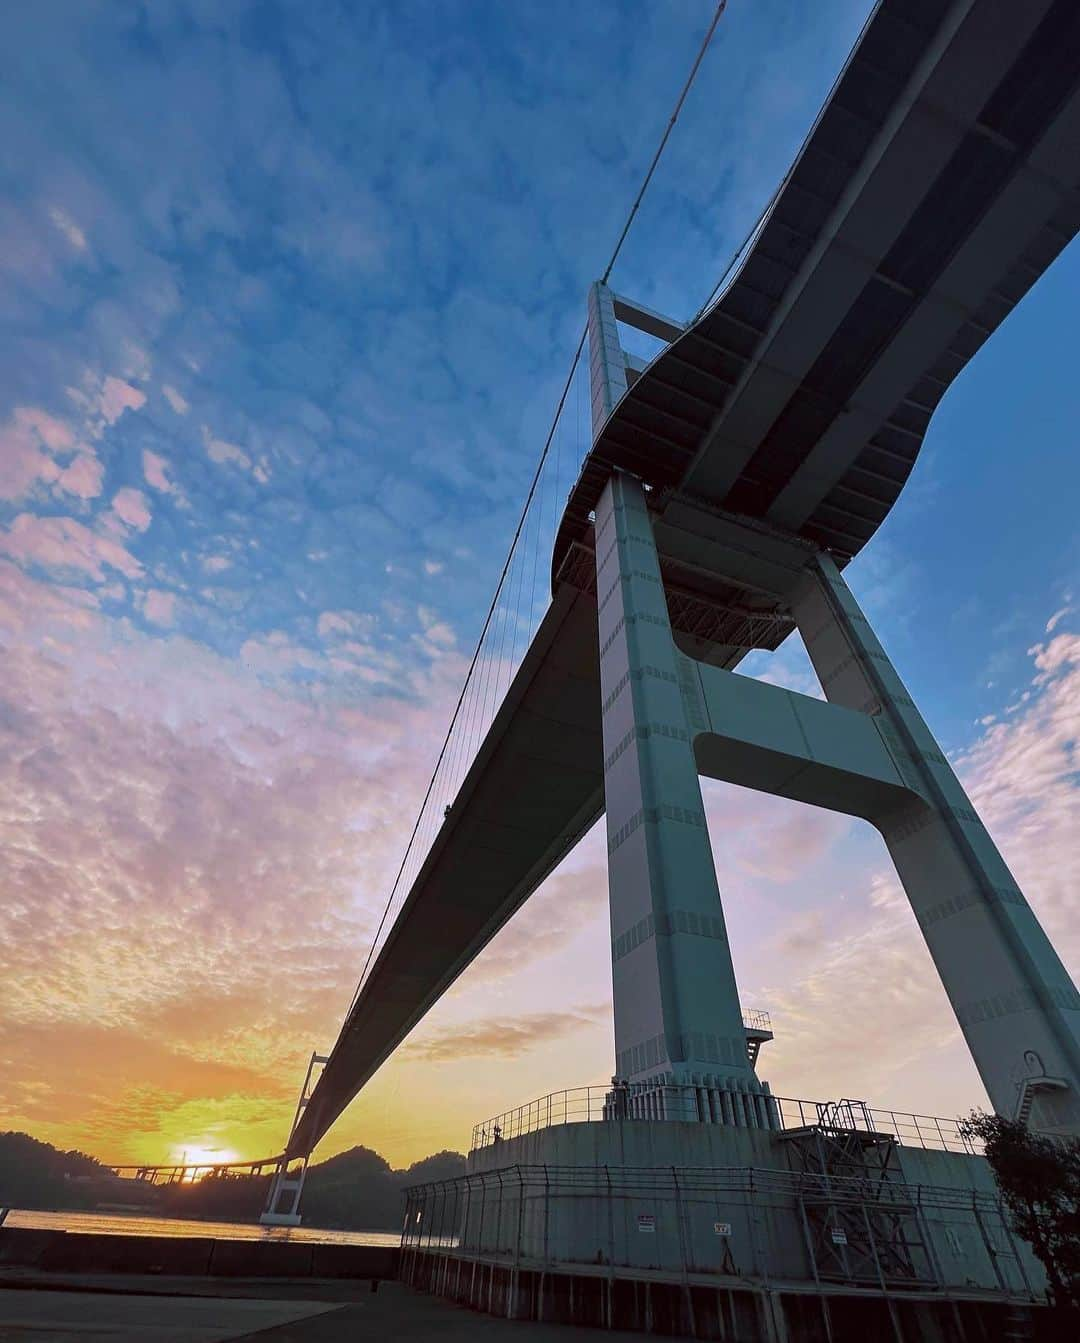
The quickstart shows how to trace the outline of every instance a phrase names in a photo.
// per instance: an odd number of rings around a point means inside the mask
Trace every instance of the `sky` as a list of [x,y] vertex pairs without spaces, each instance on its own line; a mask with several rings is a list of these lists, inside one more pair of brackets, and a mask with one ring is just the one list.
[[[713,11],[711,0],[385,3],[50,0],[6,7],[0,22],[0,889],[0,1124],[116,1162],[266,1155],[281,1150],[309,1055],[334,1043],[417,811],[583,321],[586,288],[603,267]],[[899,505],[846,575],[1052,938],[1075,973],[1080,945],[1072,878],[1080,823],[1077,386],[1075,360],[1080,253],[1070,248],[945,396]],[[879,836],[860,821],[706,782],[707,813],[744,1005],[771,1011],[776,1035],[758,1068],[783,1097],[857,1096],[894,1109],[951,1115],[986,1101]],[[400,1166],[446,1146],[463,1151],[473,1123],[555,1089],[605,1081],[614,1066],[604,844],[595,829],[469,969],[329,1133],[317,1157],[363,1142]],[[697,310],[789,164],[870,8],[866,0],[732,0],[611,280],[619,290],[683,319]],[[746,670],[813,692],[806,655],[794,640]]]

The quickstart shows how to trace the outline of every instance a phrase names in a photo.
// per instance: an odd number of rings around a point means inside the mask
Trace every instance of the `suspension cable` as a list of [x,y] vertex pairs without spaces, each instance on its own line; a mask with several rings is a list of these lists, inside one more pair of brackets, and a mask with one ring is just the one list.
[[674,127],[726,6],[727,0],[719,0],[717,7],[657,148],[626,220],[611,257],[601,279],[601,283],[606,283],[616,261]]
[[[473,653],[447,730],[403,855],[342,1026],[343,1032],[358,998],[410,856],[457,722],[459,714],[490,627],[548,456],[587,338],[587,324],[582,329],[535,471]],[[602,284],[607,282],[672,133],[728,1],[720,0],[644,177],[602,276]]]

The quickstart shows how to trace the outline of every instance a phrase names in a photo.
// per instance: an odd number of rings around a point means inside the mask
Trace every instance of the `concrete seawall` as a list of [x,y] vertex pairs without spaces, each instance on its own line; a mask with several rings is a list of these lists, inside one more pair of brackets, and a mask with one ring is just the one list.
[[31,1268],[46,1272],[86,1274],[108,1273],[210,1276],[215,1277],[396,1279],[398,1275],[398,1248],[282,1241],[247,1241],[197,1237],[121,1235],[0,1227],[0,1266]]

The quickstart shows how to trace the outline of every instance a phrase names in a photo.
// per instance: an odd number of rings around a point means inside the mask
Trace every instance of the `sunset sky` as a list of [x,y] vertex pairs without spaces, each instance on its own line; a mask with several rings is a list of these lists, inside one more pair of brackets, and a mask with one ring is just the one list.
[[[713,1],[414,0],[367,4],[50,0],[4,7],[0,39],[0,1125],[113,1161],[167,1161],[187,1149],[253,1158],[281,1150],[310,1052],[333,1044],[418,807],[583,320],[586,288],[602,269],[713,10]],[[1069,967],[1077,968],[1076,834],[1080,833],[1078,542],[1080,380],[1075,376],[1080,253],[1072,246],[946,395],[900,504],[847,576]],[[986,1100],[879,838],[865,823],[711,783],[705,800],[743,1003],[771,1011],[776,1035],[759,1068],[781,1096],[864,1099],[899,1109],[951,1115]],[[551,1090],[606,1080],[613,1067],[604,843],[595,830],[482,955],[330,1132],[317,1157],[363,1142],[400,1166],[445,1146],[463,1150],[474,1122]],[[727,10],[612,283],[675,317],[694,313],[785,171],[870,8],[868,0],[735,0]],[[746,668],[812,692],[810,667],[795,640]]]

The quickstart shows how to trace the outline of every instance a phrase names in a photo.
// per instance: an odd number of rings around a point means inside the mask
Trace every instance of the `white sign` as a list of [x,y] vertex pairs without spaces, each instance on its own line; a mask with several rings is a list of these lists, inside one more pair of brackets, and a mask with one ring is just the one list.
[[655,1215],[643,1213],[637,1215],[637,1221],[638,1231],[642,1233],[655,1234]]
[[720,1237],[730,1237],[732,1233],[732,1225],[728,1222],[720,1222],[718,1221],[713,1223],[714,1234]]
[[839,1245],[848,1245],[848,1240],[845,1229],[835,1227],[831,1229],[831,1239],[834,1244]]

